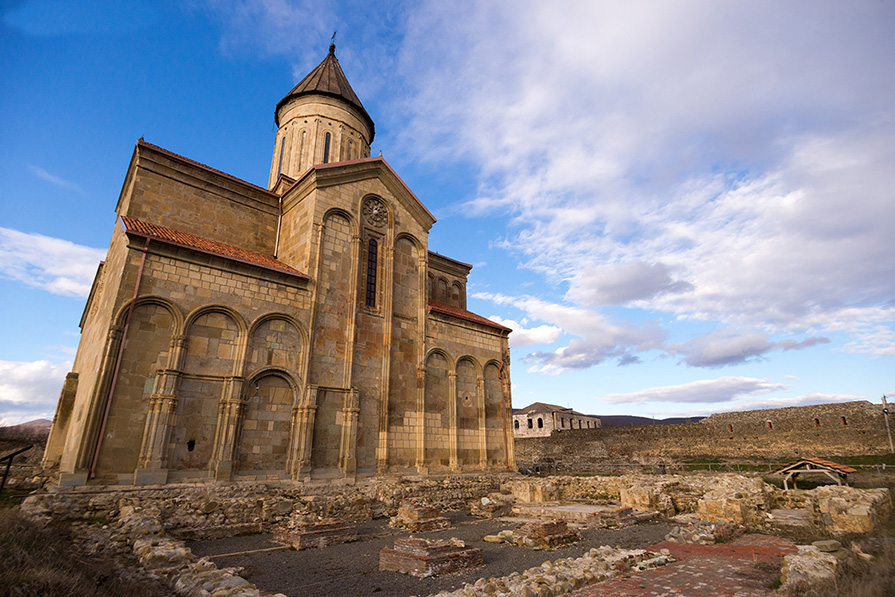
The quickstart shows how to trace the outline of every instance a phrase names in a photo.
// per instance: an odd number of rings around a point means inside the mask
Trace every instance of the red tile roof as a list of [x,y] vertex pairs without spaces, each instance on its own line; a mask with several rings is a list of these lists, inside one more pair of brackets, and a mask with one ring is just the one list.
[[307,279],[307,275],[283,263],[272,257],[216,241],[142,221],[125,216],[121,216],[121,222],[126,234],[152,239],[169,244],[186,248],[267,269]]
[[776,469],[771,473],[780,473],[785,472],[804,463],[811,463],[822,467],[826,467],[842,473],[852,473],[857,472],[856,469],[830,461],[816,458],[801,458]]
[[461,308],[452,306],[438,301],[429,300],[428,305],[429,311],[455,317],[467,321],[475,323],[503,331],[512,332],[512,330],[491,320]]

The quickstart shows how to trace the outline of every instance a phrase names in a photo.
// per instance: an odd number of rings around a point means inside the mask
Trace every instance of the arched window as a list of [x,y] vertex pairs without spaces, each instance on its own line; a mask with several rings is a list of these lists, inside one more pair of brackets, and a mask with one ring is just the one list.
[[539,417],[537,420],[538,429],[543,428],[543,422],[542,418]]
[[728,427],[730,433],[733,433],[733,429],[732,424],[729,424]]
[[767,425],[769,430],[773,430],[773,426],[771,421],[767,421]]
[[378,246],[375,239],[370,239],[368,246],[368,254],[366,280],[366,305],[370,307],[375,307],[376,303],[376,284],[378,252]]
[[324,153],[323,158],[323,163],[325,164],[329,162],[330,149],[331,141],[331,133],[327,132],[325,135]]
[[847,426],[848,424],[845,416],[841,416],[841,419],[843,426]]
[[514,423],[514,427],[515,429],[519,429],[520,427],[519,421],[517,420],[515,420]]
[[814,421],[815,427],[820,427],[820,422],[818,418],[814,418]]

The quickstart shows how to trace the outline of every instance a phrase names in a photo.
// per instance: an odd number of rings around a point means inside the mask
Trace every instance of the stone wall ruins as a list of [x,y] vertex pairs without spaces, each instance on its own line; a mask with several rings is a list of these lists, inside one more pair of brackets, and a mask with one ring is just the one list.
[[599,469],[606,462],[656,463],[660,461],[670,462],[701,458],[755,459],[778,461],[787,461],[803,456],[818,456],[829,457],[889,453],[889,448],[882,408],[867,401],[716,414],[695,423],[569,430],[543,438],[517,438],[515,444],[517,464],[551,462],[555,470],[583,472]]

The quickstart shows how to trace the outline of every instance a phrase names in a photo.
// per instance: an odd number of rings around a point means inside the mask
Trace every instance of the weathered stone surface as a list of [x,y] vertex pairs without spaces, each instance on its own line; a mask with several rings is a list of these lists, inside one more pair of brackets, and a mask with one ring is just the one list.
[[837,557],[829,553],[823,553],[817,547],[800,545],[797,553],[785,556],[781,572],[781,584],[784,589],[802,587],[812,584],[830,581],[834,579],[839,561]]

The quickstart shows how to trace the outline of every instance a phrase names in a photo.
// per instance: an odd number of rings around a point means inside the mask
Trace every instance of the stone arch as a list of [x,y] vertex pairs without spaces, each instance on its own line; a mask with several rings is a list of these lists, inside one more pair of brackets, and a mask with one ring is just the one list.
[[279,367],[295,375],[302,371],[307,356],[308,334],[302,323],[292,316],[281,313],[268,313],[259,317],[251,324],[248,334],[248,348],[245,365],[246,372],[253,367]]
[[435,300],[444,303],[449,303],[448,280],[444,277],[439,277],[436,281],[436,293]]
[[418,238],[411,234],[407,232],[401,232],[396,235],[395,244],[402,239],[406,240],[412,243],[415,247],[419,253],[424,253],[425,248]]
[[435,276],[431,273],[427,273],[427,298],[430,300],[436,300],[436,281]]
[[456,421],[458,456],[458,460],[463,468],[471,468],[481,466],[481,452],[483,405],[479,395],[480,366],[472,356],[464,355],[457,360],[456,367]]
[[133,304],[135,309],[142,305],[157,305],[167,310],[171,316],[173,321],[173,334],[181,334],[184,326],[184,316],[178,305],[172,301],[164,297],[153,295],[146,295],[140,296],[133,300],[125,302],[119,309],[115,317],[116,325],[123,327],[127,318],[127,314],[131,304]]
[[186,318],[184,325],[184,331],[188,330],[191,325],[201,316],[211,312],[216,312],[224,314],[232,318],[241,333],[247,332],[248,327],[242,315],[234,309],[226,305],[220,304],[208,304],[194,309]]
[[[122,350],[118,361],[118,377],[113,390],[97,465],[98,475],[132,473],[137,466],[147,414],[149,409],[149,398],[156,388],[157,372],[172,367],[170,351],[173,337],[177,331],[182,317],[179,309],[171,302],[160,297],[144,296],[134,300],[132,312],[129,303],[120,310],[117,317],[123,327],[130,313],[126,336],[122,337],[114,351]],[[111,359],[108,375],[113,375],[117,359]]]
[[301,386],[289,372],[276,367],[263,367],[250,377],[243,393],[243,407],[239,425],[239,434],[235,449],[237,475],[265,475],[285,473],[292,432],[292,410],[300,395]]
[[450,381],[453,371],[453,362],[443,349],[434,349],[428,352],[425,362],[425,388],[424,411],[425,461],[430,470],[446,469],[450,468],[451,442],[451,419],[450,415],[451,403]]
[[466,308],[463,300],[464,294],[462,288],[462,286],[459,281],[453,281],[450,287],[450,304],[462,308]]
[[171,441],[173,446],[169,467],[176,470],[200,470],[208,467],[214,451],[214,441],[221,401],[231,395],[243,368],[243,353],[247,331],[246,323],[239,313],[225,305],[205,305],[193,311],[186,319],[185,332],[186,342],[183,359],[179,396],[176,409],[176,424],[172,431]]
[[327,226],[327,221],[335,217],[340,217],[347,220],[351,235],[356,236],[358,233],[358,223],[356,218],[350,213],[342,208],[332,207],[325,212],[322,221],[324,226]]

